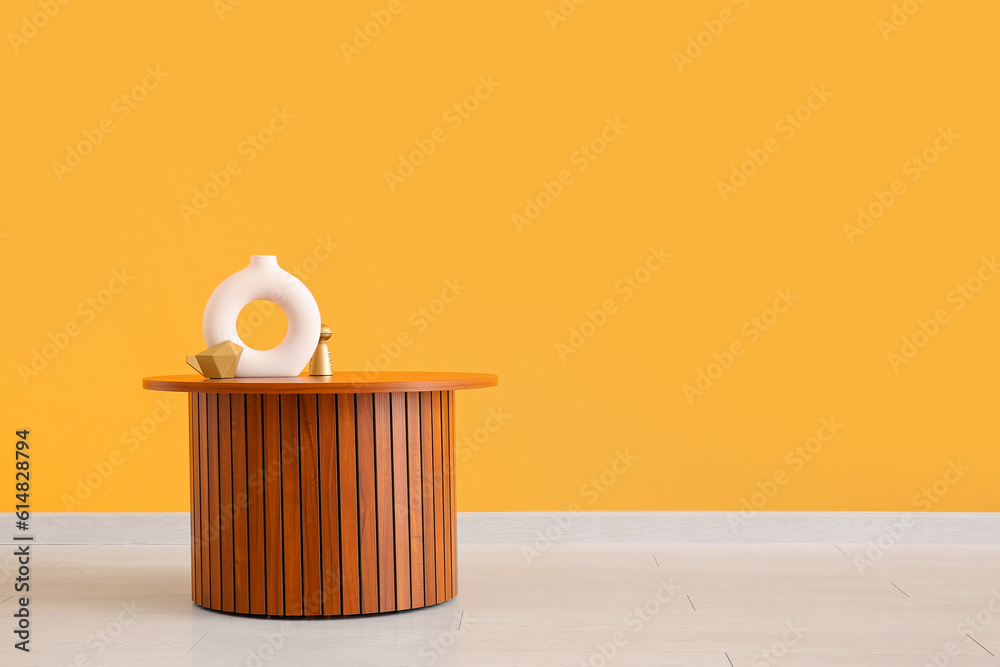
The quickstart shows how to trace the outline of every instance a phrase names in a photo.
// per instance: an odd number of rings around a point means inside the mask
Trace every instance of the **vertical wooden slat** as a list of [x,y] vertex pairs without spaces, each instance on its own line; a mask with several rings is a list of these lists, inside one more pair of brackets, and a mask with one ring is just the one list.
[[232,429],[230,403],[230,394],[221,392],[218,396],[219,464],[219,516],[217,520],[218,541],[221,565],[221,610],[230,612],[235,610],[233,559],[233,527],[232,523],[233,509],[232,476]]
[[337,424],[336,397],[331,394],[323,394],[318,396],[318,431],[319,435],[318,450],[320,466],[320,501],[322,558],[321,562],[322,576],[322,598],[323,614],[341,614],[340,531],[340,503],[338,477]]
[[379,597],[378,606],[379,611],[392,611],[396,609],[395,579],[396,573],[395,558],[393,490],[393,453],[390,394],[385,392],[374,393],[375,455],[375,475],[377,502],[378,593]]
[[431,392],[420,392],[421,415],[420,419],[421,431],[421,445],[423,497],[422,499],[423,513],[424,573],[425,604],[434,604],[437,600],[436,575],[436,550],[435,515],[439,510],[435,505],[434,485],[436,472],[434,465],[432,430],[432,419]]
[[192,598],[197,604],[226,611],[273,615],[345,615],[421,607],[453,598],[457,592],[455,391],[340,394],[261,394],[193,393],[188,397],[192,534]]
[[284,613],[284,580],[282,571],[283,561],[282,528],[282,496],[280,406],[278,394],[263,394],[263,422],[265,477],[264,482],[265,512],[265,550],[267,585],[267,614],[280,615]]
[[302,614],[312,616],[322,614],[322,602],[320,526],[319,499],[320,495],[318,475],[317,424],[317,395],[311,394],[299,395],[299,440],[301,485],[302,557],[303,570],[302,574],[303,596]]
[[219,519],[219,450],[218,393],[208,394],[207,404],[208,408],[208,455],[209,467],[208,471],[209,491],[209,547],[211,572],[210,577],[210,604],[212,608],[220,608],[221,602],[222,581],[220,550]]
[[396,609],[411,609],[409,516],[409,495],[408,483],[410,473],[407,460],[406,395],[402,392],[391,393],[392,458],[393,507],[395,558]]
[[299,395],[284,394],[280,396],[281,427],[281,494],[283,569],[284,615],[302,615],[303,603],[302,572],[302,543],[300,509],[301,505],[299,472],[300,466],[299,437]]
[[378,589],[379,585],[378,572],[375,467],[374,417],[373,394],[367,393],[356,394],[358,470],[358,487],[361,575],[361,587],[362,613],[378,612]]
[[267,577],[265,551],[264,455],[263,418],[263,395],[249,393],[246,397],[246,423],[247,445],[248,489],[247,515],[248,521],[248,543],[249,595],[250,611],[254,614],[267,614],[266,599],[266,589]]
[[360,594],[361,584],[359,556],[357,456],[355,422],[355,394],[341,394],[337,396],[340,503],[342,580],[342,614],[357,614],[361,612]]
[[249,592],[250,588],[249,579],[247,520],[248,502],[247,475],[246,394],[232,394],[230,403],[232,430],[231,448],[232,455],[233,535],[233,560],[234,608],[237,613],[246,613],[250,612]]
[[452,519],[454,511],[452,501],[451,479],[453,474],[452,445],[448,423],[448,392],[441,392],[441,412],[440,416],[442,437],[442,478],[444,533],[444,556],[443,560],[444,574],[444,599],[449,599],[454,596],[452,570],[454,555],[454,551],[452,547],[453,526]]
[[420,418],[420,392],[408,392],[406,396],[407,426],[407,448],[409,483],[409,502],[410,556],[411,608],[423,606],[425,599],[424,570],[423,515],[422,456]]
[[190,519],[192,546],[192,566],[191,570],[192,588],[192,600],[197,604],[201,604],[201,579],[200,556],[201,539],[200,534],[201,527],[200,522],[200,462],[199,427],[200,417],[198,393],[188,393],[189,411],[189,425],[190,435],[191,515]]
[[448,418],[447,422],[451,447],[450,458],[451,469],[450,482],[452,509],[450,523],[452,528],[451,533],[452,583],[451,592],[451,597],[455,597],[458,593],[457,586],[458,579],[457,520],[456,469],[457,449],[455,409],[455,391],[447,391],[448,401]]
[[443,602],[446,598],[444,577],[445,571],[445,512],[443,488],[444,482],[443,447],[441,417],[442,411],[440,391],[433,391],[431,395],[431,425],[433,449],[435,512],[435,549],[436,557],[435,564],[436,602]]
[[209,483],[208,479],[209,467],[208,441],[209,437],[208,416],[208,401],[209,395],[205,393],[199,393],[199,434],[200,484],[201,499],[200,506],[200,541],[199,548],[200,554],[201,588],[200,594],[201,604],[208,606],[211,599],[210,593],[211,583],[210,552]]

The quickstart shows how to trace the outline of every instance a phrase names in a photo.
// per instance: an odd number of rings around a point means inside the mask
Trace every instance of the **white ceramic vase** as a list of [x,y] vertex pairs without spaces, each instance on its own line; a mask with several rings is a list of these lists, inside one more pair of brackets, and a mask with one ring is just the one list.
[[[213,291],[206,305],[203,318],[203,332],[206,344],[211,347],[228,339],[244,348],[235,373],[236,377],[285,377],[298,375],[309,361],[318,344],[321,326],[321,317],[317,303],[308,288],[296,277],[281,269],[274,255],[253,255],[249,266],[229,276]],[[288,329],[285,337],[278,346],[269,350],[256,350],[246,345],[237,332],[237,318],[243,307],[256,300],[269,300],[283,309],[288,321]]]

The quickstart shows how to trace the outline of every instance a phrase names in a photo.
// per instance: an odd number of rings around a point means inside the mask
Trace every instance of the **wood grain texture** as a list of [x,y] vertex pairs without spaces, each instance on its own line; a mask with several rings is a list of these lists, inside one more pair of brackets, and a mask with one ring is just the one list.
[[232,480],[233,502],[233,562],[234,610],[238,613],[250,613],[250,594],[248,531],[248,495],[247,477],[246,394],[232,394],[230,403],[232,432]]
[[323,615],[323,609],[320,532],[321,528],[320,507],[318,441],[317,419],[318,405],[318,395],[304,395],[299,397],[299,432],[302,545],[302,588],[304,597],[302,614],[308,616]]
[[436,573],[436,525],[435,516],[438,509],[435,504],[435,495],[434,490],[435,476],[433,450],[431,401],[430,392],[421,392],[419,396],[420,408],[421,475],[423,494],[422,500],[423,516],[423,527],[424,601],[425,605],[434,604],[437,600]]
[[445,450],[443,458],[445,471],[443,484],[446,498],[445,509],[445,518],[446,564],[446,599],[450,599],[456,596],[457,570],[457,545],[455,520],[457,506],[455,500],[455,473],[456,451],[453,415],[454,402],[454,391],[442,392],[442,417],[443,435],[445,442]]
[[370,613],[378,611],[378,586],[377,527],[377,496],[375,480],[374,406],[372,394],[356,394],[356,414],[358,487],[361,575],[361,613]]
[[396,609],[410,609],[411,599],[410,566],[410,551],[408,493],[409,474],[407,432],[406,394],[402,392],[391,393],[391,403],[392,453],[394,526]]
[[[856,511],[830,512],[778,511],[760,512],[734,533],[730,513],[717,511],[621,512],[588,512],[577,515],[572,526],[563,532],[560,542],[639,543],[760,544],[827,543],[867,545],[898,525],[905,515],[914,523],[898,540],[898,544],[957,546],[994,545],[1000,543],[1000,514],[985,512],[866,512]],[[186,512],[32,512],[35,542],[48,545],[184,545],[191,549],[193,516]],[[471,545],[485,542],[530,543],[537,540],[537,532],[555,523],[565,522],[565,512],[458,512],[457,517],[457,537],[462,545]],[[0,513],[0,523],[16,521],[13,513]],[[9,535],[0,534],[0,544],[15,544]]]
[[191,396],[189,425],[192,496],[192,599],[203,607],[268,616],[328,616],[379,613],[421,607],[451,599],[455,590],[455,541],[453,391],[419,392],[276,394],[200,392]]
[[250,613],[257,614],[267,614],[266,598],[265,513],[264,486],[265,476],[263,422],[263,403],[261,395],[246,395],[246,423],[248,479],[248,499],[247,506],[248,528],[248,557]]
[[436,595],[435,602],[441,602],[446,599],[445,564],[447,560],[445,538],[444,470],[443,455],[443,443],[441,421],[441,392],[430,392],[431,406],[431,441],[433,465],[434,469],[433,478],[433,487],[435,514],[434,527],[435,559],[435,571]]
[[409,466],[409,510],[411,581],[411,605],[416,608],[425,604],[424,576],[424,555],[422,457],[420,415],[420,393],[406,393],[407,422],[407,446]]
[[363,371],[349,372],[335,372],[332,376],[318,377],[303,375],[292,377],[211,379],[195,374],[149,377],[143,379],[142,385],[145,389],[161,391],[204,392],[317,394],[324,393],[356,394],[364,392],[439,391],[482,388],[496,386],[498,381],[497,375],[477,373],[425,372],[379,372],[374,374]]
[[190,492],[191,497],[189,530],[191,538],[191,544],[192,600],[200,604],[201,577],[200,558],[201,543],[200,538],[200,462],[199,441],[200,433],[199,424],[200,416],[198,394],[188,394],[189,418],[190,457],[189,461],[191,485]]
[[346,615],[361,613],[360,568],[360,545],[358,523],[357,449],[355,423],[355,395],[337,395],[338,437],[340,492],[339,496],[341,535],[340,541],[342,570],[342,613]]
[[264,515],[265,569],[267,613],[273,615],[284,615],[283,549],[282,540],[281,448],[280,413],[279,395],[275,394],[265,394],[262,398],[264,449]]
[[299,396],[281,395],[279,399],[280,406],[281,458],[281,495],[283,570],[284,615],[303,615],[302,556],[300,474],[301,463],[299,433]]
[[209,437],[208,412],[208,394],[202,393],[198,395],[199,405],[199,466],[200,489],[199,545],[201,580],[199,595],[199,604],[210,605],[211,570],[210,565],[210,544],[209,479],[209,458],[207,441]]
[[318,452],[319,458],[320,512],[321,564],[323,588],[322,603],[322,614],[341,615],[341,584],[340,507],[338,473],[337,410],[335,395],[317,395],[318,411]]
[[234,579],[233,534],[231,523],[233,515],[232,472],[232,426],[231,421],[230,394],[218,394],[219,494],[219,514],[216,520],[219,550],[219,559],[221,563],[221,609],[225,611],[235,611]]
[[[42,575],[31,583],[41,622],[32,659],[5,658],[3,665],[69,665],[75,662],[96,665],[256,665],[308,667],[323,665],[401,667],[412,665],[487,667],[539,667],[589,665],[612,667],[919,667],[934,664],[950,667],[995,667],[1000,632],[996,618],[969,632],[980,644],[955,630],[968,617],[987,612],[997,580],[997,542],[987,546],[894,545],[866,576],[858,574],[854,561],[871,547],[862,540],[840,551],[828,539],[851,536],[850,527],[880,528],[883,518],[897,524],[903,514],[806,513],[784,518],[788,526],[813,525],[837,532],[817,533],[823,543],[747,545],[729,531],[730,544],[558,544],[528,564],[520,544],[463,544],[462,569],[469,599],[421,611],[353,622],[294,623],[294,637],[274,635],[282,621],[209,613],[185,601],[184,563],[186,545],[116,545],[99,549],[86,545],[41,546],[32,563]],[[142,514],[141,524],[132,513],[41,513],[49,535],[61,521],[68,530],[82,523],[110,540],[136,536],[135,527],[181,525],[188,531],[187,513]],[[142,616],[116,636],[101,657],[81,646],[83,635],[115,624],[125,601],[134,601]],[[997,525],[996,515],[918,513],[927,528],[935,524],[944,539],[952,528]],[[259,651],[269,637],[284,641],[270,660],[248,660],[248,651]],[[630,640],[608,661],[596,655],[618,632]],[[622,622],[643,617],[631,610],[645,603],[655,610],[640,633]],[[607,527],[617,518],[642,521],[642,513],[604,513]],[[92,576],[98,563],[107,566],[107,576]],[[724,512],[711,518],[726,530]],[[662,518],[654,517],[645,528],[658,528]],[[664,604],[652,606],[657,592]]]
[[220,541],[220,524],[221,516],[219,510],[219,453],[218,404],[218,394],[207,394],[208,454],[208,468],[209,528],[208,543],[209,559],[211,571],[209,577],[210,584],[209,595],[211,608],[221,608],[222,575],[221,570]]
[[394,522],[395,514],[393,504],[393,465],[392,450],[391,397],[389,393],[380,392],[373,395],[375,436],[375,473],[377,517],[378,581],[378,611],[397,611],[395,588],[396,569],[395,564]]
[[450,461],[452,467],[451,476],[452,508],[451,520],[452,534],[450,557],[452,562],[452,583],[451,598],[458,595],[458,538],[459,534],[457,516],[457,483],[456,479],[457,457],[456,416],[455,410],[456,396],[454,391],[449,391],[449,408],[448,421],[452,445]]

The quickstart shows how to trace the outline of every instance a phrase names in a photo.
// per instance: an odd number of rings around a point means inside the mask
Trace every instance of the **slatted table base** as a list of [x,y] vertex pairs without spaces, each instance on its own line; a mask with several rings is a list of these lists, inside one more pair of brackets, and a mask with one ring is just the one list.
[[443,602],[456,596],[454,391],[418,391],[410,392],[291,394],[189,393],[192,512],[192,595],[194,603],[215,610],[270,616],[340,616],[412,609]]

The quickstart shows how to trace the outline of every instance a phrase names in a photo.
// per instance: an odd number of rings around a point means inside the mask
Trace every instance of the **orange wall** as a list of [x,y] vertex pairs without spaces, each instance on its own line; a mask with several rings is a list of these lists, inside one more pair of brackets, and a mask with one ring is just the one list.
[[[996,3],[709,1],[688,2],[462,2],[212,3],[68,2],[49,18],[35,1],[9,0],[2,9],[5,118],[0,264],[7,303],[1,404],[11,449],[14,428],[30,427],[34,511],[184,511],[187,507],[186,416],[181,396],[141,391],[142,376],[187,372],[184,356],[202,349],[201,312],[214,286],[257,254],[272,254],[304,278],[332,327],[336,367],[480,371],[500,374],[501,386],[458,396],[460,510],[726,510],[1000,510],[996,419],[1000,290],[996,190],[998,143]],[[250,342],[263,347],[281,338],[282,318],[249,309]],[[436,301],[454,283],[460,287],[451,304]],[[413,343],[393,348],[403,332]]]

